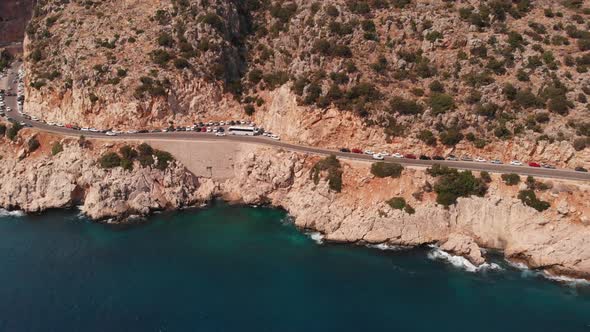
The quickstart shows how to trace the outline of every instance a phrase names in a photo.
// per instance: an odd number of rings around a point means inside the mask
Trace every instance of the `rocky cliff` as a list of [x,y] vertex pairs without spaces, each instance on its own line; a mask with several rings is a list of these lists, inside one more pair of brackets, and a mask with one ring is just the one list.
[[[327,169],[317,166],[320,158],[266,148],[248,149],[235,157],[233,177],[219,181],[195,177],[177,162],[172,162],[164,169],[152,166],[142,166],[141,157],[132,157],[132,166],[105,169],[104,161],[98,162],[99,157],[120,149],[123,145],[99,141],[81,142],[77,139],[65,139],[24,129],[20,132],[15,142],[4,140],[0,147],[3,158],[0,167],[0,207],[38,213],[47,209],[78,206],[90,218],[100,220],[111,218],[122,220],[135,215],[146,215],[153,211],[199,205],[219,196],[229,201],[250,204],[266,204],[283,208],[293,215],[297,227],[321,232],[327,241],[412,246],[437,243],[444,249],[466,257],[477,266],[485,261],[483,248],[502,249],[508,258],[554,273],[590,279],[590,189],[587,184],[558,181],[544,181],[543,190],[536,190],[538,198],[548,202],[548,209],[540,212],[524,204],[515,196],[526,185],[507,186],[498,176],[492,175],[487,192],[484,196],[458,198],[457,203],[446,208],[436,203],[436,193],[431,189],[437,180],[422,169],[404,169],[400,178],[376,178],[369,169],[371,164],[356,162],[340,162],[338,193]],[[387,201],[393,197],[403,198],[405,204],[414,208],[399,209]],[[64,151],[54,148],[59,141]],[[40,145],[30,143],[34,138]]]
[[588,76],[590,40],[587,4],[579,1],[466,1],[462,2],[410,0],[356,1],[337,0],[321,1],[267,1],[193,0],[67,1],[49,0],[40,2],[26,34],[26,110],[44,120],[101,128],[134,129],[190,124],[200,121],[252,118],[262,126],[291,140],[322,146],[346,145],[412,152],[482,155],[489,159],[517,157],[573,167],[590,165],[589,81]]

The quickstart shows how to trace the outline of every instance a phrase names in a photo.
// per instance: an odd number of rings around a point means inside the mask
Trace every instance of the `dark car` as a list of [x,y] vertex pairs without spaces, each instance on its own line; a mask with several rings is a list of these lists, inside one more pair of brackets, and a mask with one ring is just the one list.
[[575,171],[582,172],[588,172],[588,170],[586,168],[579,166],[575,168]]
[[445,158],[441,156],[435,156],[431,159],[436,160],[444,160]]
[[409,159],[417,159],[417,157],[413,154],[406,154],[405,153],[404,158]]
[[350,149],[346,148],[340,148],[340,152],[350,153],[351,152]]
[[142,129],[144,130],[139,130],[138,133],[148,133],[148,130]]
[[420,155],[419,158],[421,160],[433,160],[428,156],[424,155]]

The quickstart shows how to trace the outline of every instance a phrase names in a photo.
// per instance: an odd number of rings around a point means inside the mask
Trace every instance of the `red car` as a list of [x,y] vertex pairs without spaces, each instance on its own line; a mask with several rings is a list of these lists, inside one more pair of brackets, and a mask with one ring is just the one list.
[[72,124],[66,124],[65,127],[70,129],[74,127],[73,126]]
[[403,158],[410,159],[417,159],[417,157],[413,154],[407,154],[403,156],[405,157]]
[[203,127],[199,130],[202,132],[206,132],[207,131],[206,127]]
[[536,162],[535,162],[530,162],[527,164],[531,167],[536,167],[538,168],[542,166],[538,163]]
[[361,154],[363,153],[362,150],[355,148],[354,148],[350,151],[353,153]]

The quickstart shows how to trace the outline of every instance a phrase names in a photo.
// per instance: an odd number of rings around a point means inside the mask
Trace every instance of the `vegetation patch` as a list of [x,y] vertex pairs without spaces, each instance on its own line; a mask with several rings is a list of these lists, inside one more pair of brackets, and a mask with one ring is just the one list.
[[387,177],[398,178],[401,176],[403,169],[404,169],[402,165],[395,163],[376,162],[371,165],[371,173],[375,176],[379,178],[383,178]]
[[335,155],[331,155],[317,162],[313,167],[311,171],[311,176],[313,180],[316,185],[319,183],[321,174],[325,172],[330,189],[336,192],[341,192],[342,186],[342,167],[340,162]]
[[456,204],[458,197],[468,197],[473,195],[483,197],[487,191],[487,187],[484,180],[475,177],[471,171],[461,171],[436,164],[427,170],[427,173],[438,178],[438,179],[434,186],[434,190],[437,194],[436,202],[446,207]]

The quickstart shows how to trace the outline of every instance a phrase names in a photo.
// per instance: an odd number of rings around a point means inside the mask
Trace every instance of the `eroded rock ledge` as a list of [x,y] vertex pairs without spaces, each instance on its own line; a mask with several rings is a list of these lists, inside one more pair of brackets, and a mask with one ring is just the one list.
[[[590,194],[587,185],[555,181],[552,189],[541,195],[553,205],[550,209],[541,213],[522,204],[516,197],[517,188],[506,186],[494,176],[486,197],[460,198],[457,204],[447,209],[435,203],[435,194],[424,189],[434,181],[423,170],[406,169],[400,179],[379,179],[372,176],[366,163],[343,163],[343,189],[341,193],[331,192],[325,179],[315,183],[311,179],[310,170],[318,158],[264,148],[242,152],[234,161],[234,177],[219,181],[194,176],[176,161],[165,170],[136,166],[131,172],[118,168],[110,170],[101,169],[95,161],[97,153],[114,148],[109,145],[98,147],[93,151],[81,148],[74,142],[64,142],[64,151],[55,156],[43,151],[33,153],[2,151],[5,155],[0,166],[0,207],[34,212],[79,205],[84,213],[93,219],[122,218],[134,215],[146,215],[155,210],[173,209],[205,203],[215,197],[222,197],[229,201],[250,204],[267,204],[285,209],[293,216],[297,227],[319,231],[330,241],[347,242],[380,243],[409,246],[437,243],[445,250],[467,257],[476,266],[486,261],[481,247],[503,250],[507,258],[524,262],[532,267],[570,276],[590,279],[590,226],[588,222]],[[395,196],[404,197],[417,211],[413,214],[391,208],[385,201]]]

